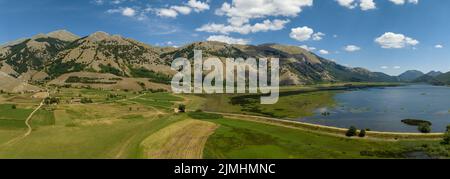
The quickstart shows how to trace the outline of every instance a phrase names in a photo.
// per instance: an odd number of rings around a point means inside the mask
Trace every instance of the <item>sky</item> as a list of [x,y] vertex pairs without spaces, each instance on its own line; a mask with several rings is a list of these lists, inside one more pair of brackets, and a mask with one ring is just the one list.
[[227,0],[223,1],[215,0],[54,0],[0,0],[0,44],[41,33],[46,33],[61,29],[65,29],[80,36],[85,36],[97,31],[103,31],[135,39],[152,45],[163,46],[182,46],[191,42],[211,40],[239,44],[254,44],[275,43],[299,46],[340,64],[352,67],[360,67],[393,75],[397,75],[407,70],[420,70],[424,72],[435,70],[445,72],[450,71],[450,36],[450,1],[446,0]]

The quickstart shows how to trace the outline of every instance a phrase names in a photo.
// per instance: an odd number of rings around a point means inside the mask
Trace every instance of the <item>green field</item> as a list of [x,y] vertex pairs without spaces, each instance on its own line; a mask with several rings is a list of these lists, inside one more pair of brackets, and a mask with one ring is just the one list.
[[[409,152],[420,151],[425,152],[433,156],[449,157],[450,146],[439,145],[439,141],[393,141],[358,139],[350,139],[343,136],[334,136],[322,133],[310,132],[297,128],[277,126],[244,120],[224,119],[222,115],[204,113],[196,110],[203,109],[223,112],[256,114],[291,118],[300,115],[308,115],[318,106],[334,104],[332,98],[334,91],[309,91],[287,96],[282,95],[277,106],[260,106],[257,102],[249,104],[253,106],[259,106],[260,112],[243,111],[242,105],[234,105],[229,102],[234,96],[219,95],[215,96],[175,95],[168,93],[133,92],[86,89],[61,88],[52,93],[52,97],[58,97],[62,100],[60,104],[45,105],[35,113],[30,123],[33,129],[29,136],[22,137],[26,131],[25,120],[41,100],[25,95],[15,94],[2,96],[0,100],[0,158],[140,158],[144,157],[153,158],[149,153],[155,153],[159,156],[181,157],[192,157],[202,153],[204,158],[404,158]],[[162,141],[151,141],[166,135],[163,131],[173,131],[168,136],[187,137],[186,131],[194,131],[192,140],[171,140],[172,144],[164,144],[166,149],[147,148]],[[189,112],[185,114],[175,114],[174,109],[181,103],[186,104]],[[92,98],[93,103],[83,104],[72,101],[82,97]],[[178,125],[187,121],[194,122],[190,125]],[[202,133],[202,125],[210,127],[203,129],[211,131]],[[162,153],[161,152],[174,151],[178,154]],[[207,125],[201,121],[213,123],[216,125]],[[141,146],[146,146],[147,156]],[[14,103],[17,109],[12,109]],[[205,144],[204,148],[198,144]],[[313,102],[320,99],[319,103]],[[191,126],[184,128],[179,126]]]
[[30,108],[26,108],[23,106],[17,106],[16,104],[17,108],[13,110],[13,104],[0,104],[0,128],[24,128],[26,127],[24,122],[25,120],[32,111],[32,109]]
[[221,126],[209,139],[206,145],[204,158],[225,158],[242,159],[255,158],[262,159],[271,158],[280,159],[293,158],[316,159],[337,159],[342,158],[346,159],[361,158],[402,158],[408,153],[417,150],[422,150],[421,145],[439,145],[438,142],[414,141],[407,141],[395,142],[354,139],[317,134],[300,130],[246,121],[229,119],[216,119],[207,121],[216,123]]

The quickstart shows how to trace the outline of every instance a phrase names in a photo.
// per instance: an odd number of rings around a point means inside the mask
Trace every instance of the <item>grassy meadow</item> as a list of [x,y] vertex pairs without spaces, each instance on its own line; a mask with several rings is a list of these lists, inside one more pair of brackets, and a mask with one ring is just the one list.
[[[271,106],[262,106],[253,96],[247,97],[220,95],[207,96],[189,95],[177,95],[163,92],[159,93],[65,88],[51,89],[51,96],[59,98],[61,103],[45,105],[36,112],[31,120],[32,132],[29,136],[23,137],[26,131],[25,119],[38,105],[42,99],[34,99],[31,94],[0,94],[0,158],[165,158],[403,158],[410,152],[421,151],[439,156],[449,157],[448,153],[450,149],[440,145],[438,141],[401,141],[370,140],[330,135],[303,130],[299,128],[278,126],[250,121],[243,118],[239,120],[225,118],[221,115],[204,113],[199,110],[290,118],[311,114],[314,109],[321,106],[334,105],[333,95],[340,90],[316,90],[322,87],[304,87],[297,91],[293,88],[283,89],[285,93],[281,95],[279,104]],[[180,104],[185,104],[188,112],[179,114],[173,111]],[[92,99],[85,103],[80,102],[82,98]],[[237,101],[244,100],[244,103],[232,103]]]

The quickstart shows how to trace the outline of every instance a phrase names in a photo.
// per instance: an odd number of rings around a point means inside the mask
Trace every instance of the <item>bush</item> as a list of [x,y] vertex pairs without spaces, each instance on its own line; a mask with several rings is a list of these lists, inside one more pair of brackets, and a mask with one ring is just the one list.
[[93,103],[92,99],[88,98],[82,98],[81,101],[82,105],[83,104]]
[[357,135],[357,131],[356,127],[352,126],[351,126],[346,133],[347,138],[348,137],[352,137]]
[[194,119],[219,119],[223,118],[223,115],[217,114],[206,113],[199,111],[195,111],[197,112],[192,112],[188,113],[188,116]]
[[450,125],[447,125],[446,130],[446,132],[450,132]]
[[364,129],[362,129],[359,134],[358,136],[362,138],[366,136],[366,130]]
[[182,113],[186,112],[186,106],[184,104],[180,104],[178,108],[179,112]]
[[450,143],[450,132],[446,132],[444,135],[443,139],[442,144],[447,145],[449,145]]
[[17,106],[15,104],[10,107],[13,109],[17,109]]
[[422,133],[430,133],[431,131],[431,127],[430,125],[426,123],[423,123],[419,125],[418,130]]

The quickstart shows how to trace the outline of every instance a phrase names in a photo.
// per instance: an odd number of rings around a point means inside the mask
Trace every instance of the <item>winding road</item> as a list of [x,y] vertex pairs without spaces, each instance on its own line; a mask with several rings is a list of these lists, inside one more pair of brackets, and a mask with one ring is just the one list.
[[47,94],[41,102],[39,106],[36,108],[35,109],[28,117],[25,121],[25,123],[28,129],[26,133],[25,133],[23,137],[26,137],[30,135],[32,131],[32,127],[30,123],[32,118],[37,111],[43,106],[46,98],[49,97],[50,94],[47,92],[46,92]]

